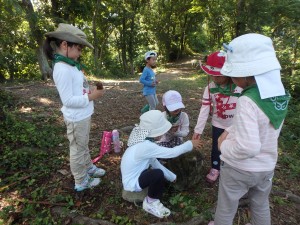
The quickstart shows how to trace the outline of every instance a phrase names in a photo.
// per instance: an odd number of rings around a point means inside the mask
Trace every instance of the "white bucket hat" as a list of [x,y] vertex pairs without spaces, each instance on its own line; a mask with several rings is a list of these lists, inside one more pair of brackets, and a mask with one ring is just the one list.
[[273,45],[272,41],[269,37],[259,34],[250,33],[238,37],[232,40],[228,45],[224,44],[224,46],[227,50],[224,66],[222,67],[221,72],[223,75],[233,77],[245,77],[254,76],[262,99],[278,96],[285,95],[284,87],[281,81],[280,71],[281,67],[277,58]]
[[157,110],[151,110],[145,113],[140,116],[140,123],[139,125],[141,129],[151,130],[150,131],[147,137],[156,137],[160,136],[164,134],[172,127],[171,123],[167,120],[161,111]]
[[182,98],[179,92],[173,90],[169,90],[163,95],[162,100],[163,105],[167,107],[167,108],[170,112],[174,111],[178,109],[185,108],[184,104],[182,102]]
[[46,33],[45,36],[48,37],[53,37],[58,39],[61,40],[70,42],[83,45],[93,49],[94,48],[92,44],[87,41],[87,38],[85,33],[76,27],[72,25],[68,24],[60,23],[55,31]]
[[140,116],[140,124],[135,127],[132,131],[129,137],[127,145],[130,146],[141,142],[145,140],[146,137],[157,137],[162,135],[166,133],[172,126],[172,125],[165,117],[161,111],[157,110],[151,110],[147,112],[146,112]]
[[227,52],[225,62],[220,72],[224,75],[232,77],[244,77],[260,75],[273,70],[280,70],[281,67],[276,56],[272,41],[270,38],[260,34],[250,33],[238,37],[232,40],[229,44],[224,47],[227,48]]
[[145,60],[146,60],[150,57],[157,57],[157,53],[153,51],[149,51],[145,53]]

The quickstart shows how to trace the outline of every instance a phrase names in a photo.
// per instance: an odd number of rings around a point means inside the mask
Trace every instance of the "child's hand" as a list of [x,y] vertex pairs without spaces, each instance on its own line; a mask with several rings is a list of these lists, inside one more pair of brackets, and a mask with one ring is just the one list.
[[201,145],[201,141],[199,140],[191,140],[192,143],[194,148],[196,149],[200,149]]
[[158,80],[155,81],[156,85],[160,82]]
[[153,81],[152,84],[152,86],[156,86],[156,81]]
[[91,93],[91,94],[88,95],[90,101],[95,100],[99,98],[104,95],[105,91],[105,89],[100,89],[94,88]]
[[171,127],[172,128],[168,131],[172,134],[173,134],[177,132],[179,126],[175,126]]
[[222,143],[226,138],[228,134],[229,133],[225,130],[220,136],[218,139],[218,148],[220,152],[220,147]]
[[193,140],[200,140],[201,136],[201,134],[195,133],[194,132],[192,139]]

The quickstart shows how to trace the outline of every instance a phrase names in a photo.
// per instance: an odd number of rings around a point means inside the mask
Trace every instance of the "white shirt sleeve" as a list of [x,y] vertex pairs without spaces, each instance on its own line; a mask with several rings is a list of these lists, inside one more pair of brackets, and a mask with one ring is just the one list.
[[179,128],[175,133],[174,135],[178,137],[186,137],[189,133],[189,118],[187,114],[188,113],[182,112],[181,116],[180,117],[180,121],[181,119],[180,124],[181,124]]
[[89,102],[88,95],[87,93],[80,95],[74,95],[74,90],[72,89],[77,87],[73,87],[73,78],[71,73],[68,68],[63,67],[59,67],[56,71],[55,69],[55,74],[53,75],[54,81],[60,96],[61,102],[62,100],[63,105],[69,108],[84,108],[88,106]]
[[151,159],[150,162],[153,168],[158,168],[162,170],[166,179],[172,182],[176,179],[176,175],[162,165],[157,161],[157,158],[163,158],[165,159],[170,158],[174,158],[180,155],[190,151],[193,149],[193,145],[191,141],[188,141],[180,145],[173,148],[169,148],[163,147],[149,141],[145,141],[147,143],[144,148],[136,152],[135,156],[135,160],[138,161],[142,161],[146,159]]
[[198,118],[197,123],[194,129],[194,132],[200,134],[202,134],[204,129],[210,112],[211,104],[211,100],[208,89],[210,87],[206,86],[203,96],[202,100],[202,104]]
[[165,177],[168,181],[173,182],[177,178],[176,174],[175,174],[171,171],[169,170],[160,163],[157,159],[153,159],[150,163],[152,167],[153,168],[157,169],[161,169],[163,172]]

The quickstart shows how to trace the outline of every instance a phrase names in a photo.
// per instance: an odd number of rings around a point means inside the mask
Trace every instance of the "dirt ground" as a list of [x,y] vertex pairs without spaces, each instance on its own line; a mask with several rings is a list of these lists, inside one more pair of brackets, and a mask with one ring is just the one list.
[[[199,214],[204,213],[204,221],[197,224],[207,224],[211,216],[211,212],[217,199],[217,193],[218,183],[212,186],[203,181],[196,188],[179,193],[169,187],[162,201],[172,210],[172,216],[164,220],[160,220],[143,212],[140,207],[125,201],[121,198],[121,191],[120,162],[123,152],[119,154],[113,153],[106,155],[96,164],[108,171],[99,187],[76,194],[73,190],[73,180],[69,170],[69,166],[67,160],[62,170],[53,172],[45,183],[56,181],[60,183],[57,188],[48,191],[51,196],[57,193],[70,194],[74,200],[74,205],[72,209],[84,216],[106,220],[118,224],[152,224],[162,222],[169,224],[190,221],[193,215],[190,211],[195,211]],[[103,131],[117,129],[127,130],[139,121],[140,109],[147,103],[141,92],[142,86],[138,83],[138,76],[132,79],[122,80],[102,80],[106,89],[105,95],[99,100],[95,101],[95,112],[92,117],[92,124],[90,138],[90,147],[92,158],[97,156]],[[196,74],[199,69],[193,65],[192,59],[167,65],[166,69],[157,75],[163,88],[158,87],[157,91],[159,99],[166,90],[180,88],[184,103],[187,107],[185,111],[189,114],[191,135],[197,120],[203,87],[193,89],[176,86],[168,86],[168,82],[176,80]],[[57,126],[64,126],[60,110],[61,105],[58,94],[52,81],[46,82],[36,82],[21,89],[10,89],[18,96],[32,100],[36,105],[30,106],[31,110],[39,109],[41,113],[49,113],[57,116]],[[300,205],[290,201],[289,195],[281,194],[271,194],[271,209],[273,225],[295,225],[300,223]],[[290,180],[280,171],[280,164],[276,170],[273,189],[293,193],[300,196],[299,179]],[[203,179],[209,169],[210,155],[209,151],[210,145],[210,131],[208,125],[206,129],[206,133],[203,137],[203,147],[202,151],[204,158]],[[240,207],[236,215],[235,224],[242,225],[250,221],[250,214],[247,204]],[[65,141],[58,146],[56,150],[67,156],[68,152],[68,143],[65,136]],[[171,205],[169,199],[179,195],[184,195],[188,199],[179,201],[177,205]],[[125,144],[129,133],[122,132],[121,139]],[[184,203],[194,205],[196,208],[188,208]],[[64,176],[61,171],[68,171]],[[28,110],[28,105],[23,110]],[[163,109],[160,103],[159,109]]]

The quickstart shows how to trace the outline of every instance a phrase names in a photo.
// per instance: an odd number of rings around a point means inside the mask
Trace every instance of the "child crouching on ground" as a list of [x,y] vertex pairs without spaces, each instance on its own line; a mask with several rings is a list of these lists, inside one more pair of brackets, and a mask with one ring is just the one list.
[[274,170],[278,156],[278,139],[287,111],[288,104],[290,96],[285,91],[281,81],[280,72],[281,67],[276,57],[271,38],[258,34],[246,34],[236,38],[228,45],[224,45],[227,50],[227,55],[225,63],[221,71],[222,74],[231,77],[234,83],[244,89],[238,100],[233,125],[227,129],[220,137],[218,141],[218,145],[221,152],[221,161],[222,159],[217,208],[215,216],[215,222],[211,221],[209,225],[232,225],[238,207],[239,199],[247,193],[250,201],[251,219],[251,225],[271,225],[271,220],[269,202],[269,195],[272,188],[272,179],[274,175]]
[[166,148],[160,146],[153,142],[167,132],[168,132],[172,125],[164,116],[162,112],[158,110],[151,110],[141,115],[140,120],[140,124],[131,131],[128,142],[128,147],[123,156],[121,162],[121,173],[124,190],[132,192],[139,192],[148,187],[148,193],[143,202],[143,209],[147,212],[159,218],[168,217],[171,213],[169,209],[164,206],[160,201],[161,200],[164,188],[165,179],[171,182],[176,182],[176,175],[162,165],[157,159],[158,158],[164,159],[176,157],[184,153],[191,151],[194,147],[198,148],[201,141],[197,140],[188,141],[174,148]]
[[182,102],[182,98],[179,92],[172,90],[166,92],[163,96],[162,101],[165,110],[163,113],[166,118],[172,125],[171,129],[165,134],[161,138],[158,143],[161,146],[167,147],[171,148],[179,145],[183,143],[183,138],[187,136],[189,132],[189,119],[188,114],[182,111],[183,108],[185,108],[184,104]]

